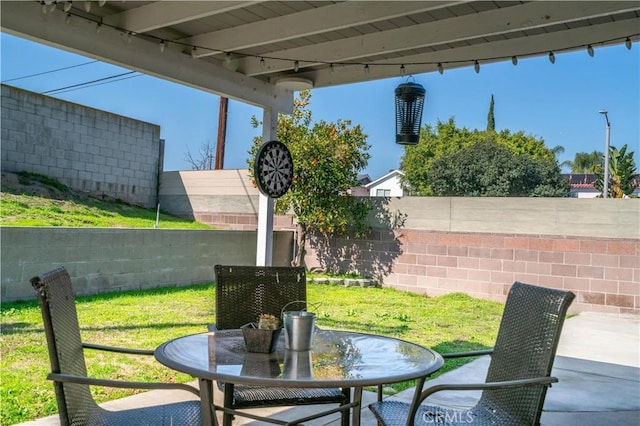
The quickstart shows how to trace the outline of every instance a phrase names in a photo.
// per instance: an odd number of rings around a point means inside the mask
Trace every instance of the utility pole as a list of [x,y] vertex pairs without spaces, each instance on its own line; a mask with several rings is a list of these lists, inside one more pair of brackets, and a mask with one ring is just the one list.
[[603,198],[608,198],[609,174],[609,157],[610,135],[610,130],[611,124],[608,118],[607,111],[605,110],[600,110],[599,113],[603,114],[605,118],[606,122],[606,129],[605,152],[604,166],[603,185]]
[[228,98],[224,97],[220,97],[219,115],[218,128],[218,133],[216,150],[215,165],[215,169],[219,170],[224,168],[224,155],[226,139],[227,116],[228,106]]

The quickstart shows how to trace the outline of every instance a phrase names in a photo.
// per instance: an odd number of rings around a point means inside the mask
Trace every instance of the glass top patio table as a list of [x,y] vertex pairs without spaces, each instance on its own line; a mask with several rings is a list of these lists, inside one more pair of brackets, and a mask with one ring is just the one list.
[[359,424],[360,401],[363,387],[406,381],[430,375],[442,367],[443,359],[437,352],[419,345],[395,338],[356,332],[325,330],[315,330],[311,351],[295,351],[285,349],[284,333],[281,333],[276,350],[271,353],[253,353],[246,350],[241,330],[225,330],[184,336],[169,341],[159,346],[155,352],[156,359],[168,367],[208,381],[214,380],[236,384],[273,386],[278,387],[330,387],[355,388],[354,399],[357,403],[353,415],[353,424]]

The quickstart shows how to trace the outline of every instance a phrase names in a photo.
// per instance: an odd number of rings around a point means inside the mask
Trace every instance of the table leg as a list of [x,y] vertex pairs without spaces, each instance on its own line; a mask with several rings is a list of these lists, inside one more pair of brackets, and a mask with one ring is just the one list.
[[[223,406],[226,408],[231,408],[233,404],[234,384],[224,382],[224,396],[223,394],[224,401]],[[232,426],[233,416],[232,414],[224,412],[223,417],[223,426]]]
[[199,378],[199,385],[201,401],[201,406],[203,425],[206,426],[212,426],[217,423],[212,410],[213,396],[213,388],[212,381],[207,379]]
[[360,426],[361,414],[362,405],[362,401],[363,387],[355,387],[354,390],[353,401],[357,403],[353,408],[352,415],[352,426]]

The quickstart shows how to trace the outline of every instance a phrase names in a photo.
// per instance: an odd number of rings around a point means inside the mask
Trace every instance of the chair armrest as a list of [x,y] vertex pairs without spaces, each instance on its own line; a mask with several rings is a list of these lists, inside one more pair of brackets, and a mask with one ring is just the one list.
[[143,355],[153,355],[155,350],[141,349],[135,349],[119,347],[101,345],[89,343],[82,343],[83,348],[98,350],[113,352]]
[[50,373],[47,377],[48,380],[59,382],[73,383],[97,386],[120,388],[145,389],[185,390],[198,396],[200,395],[199,390],[187,384],[152,382],[136,382],[102,379],[92,378],[84,376],[79,376],[70,374],[54,373]]
[[485,355],[491,355],[493,351],[493,348],[490,349],[480,350],[464,352],[453,353],[441,354],[441,355],[444,359],[453,358],[469,357]]
[[407,423],[412,425],[418,410],[420,406],[427,397],[439,391],[468,390],[501,389],[544,385],[545,386],[551,386],[552,383],[558,383],[557,377],[540,377],[527,379],[473,384],[443,384],[430,387],[422,391],[418,399],[413,401],[411,405]]

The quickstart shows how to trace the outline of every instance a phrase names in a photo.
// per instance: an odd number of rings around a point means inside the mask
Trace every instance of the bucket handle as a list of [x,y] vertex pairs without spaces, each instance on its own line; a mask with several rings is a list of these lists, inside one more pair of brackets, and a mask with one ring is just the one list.
[[306,301],[302,300],[296,300],[288,303],[284,305],[281,311],[281,318],[284,322],[284,313],[286,308],[290,305],[296,303],[302,303],[306,305],[305,307],[300,310],[304,311],[308,310],[306,306],[311,306],[315,308],[316,307],[320,305],[318,304],[308,304]]

